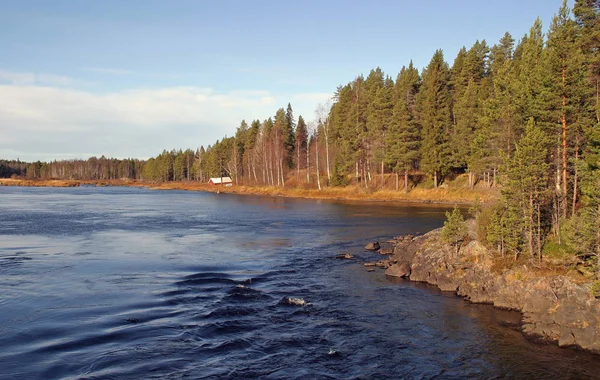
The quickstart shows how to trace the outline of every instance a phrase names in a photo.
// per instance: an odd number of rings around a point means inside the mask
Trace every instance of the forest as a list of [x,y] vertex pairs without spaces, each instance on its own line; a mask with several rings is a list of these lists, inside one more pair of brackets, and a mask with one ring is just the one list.
[[315,117],[308,121],[301,116],[295,117],[291,104],[278,109],[273,116],[265,120],[241,121],[234,135],[195,150],[167,150],[148,160],[93,158],[84,160],[26,163],[18,161],[0,161],[0,176],[21,176],[32,178],[106,179],[125,178],[152,181],[206,181],[211,177],[230,175],[236,184],[252,186],[293,186],[319,189],[323,187],[354,186],[371,190],[384,189],[408,192],[417,185],[437,188],[451,177],[465,175],[467,188],[481,187],[498,188],[501,195],[497,202],[483,206],[477,212],[481,236],[503,256],[542,258],[546,252],[600,256],[600,0],[576,0],[572,10],[563,2],[545,33],[541,21],[535,20],[528,33],[517,40],[508,32],[491,47],[484,39],[460,50],[450,66],[441,50],[435,51],[428,65],[420,70],[409,61],[394,78],[377,68],[337,88],[330,102],[318,106]]

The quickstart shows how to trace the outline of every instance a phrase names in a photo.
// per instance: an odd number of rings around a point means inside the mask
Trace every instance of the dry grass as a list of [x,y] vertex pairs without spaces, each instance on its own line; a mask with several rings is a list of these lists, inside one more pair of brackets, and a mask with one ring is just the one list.
[[273,196],[297,198],[341,200],[401,202],[469,204],[489,201],[498,195],[496,190],[482,190],[478,189],[472,190],[461,188],[413,189],[408,195],[402,191],[384,190],[374,191],[356,186],[338,187],[326,187],[321,190],[299,187],[246,186],[234,186],[228,187],[212,186],[191,182],[167,182],[148,186],[154,189],[169,190],[178,190],[201,191],[268,196]]
[[37,186],[70,187],[82,184],[101,186],[122,186],[145,187],[160,190],[178,190],[216,192],[226,193],[297,198],[340,200],[431,203],[462,204],[471,204],[488,201],[498,196],[498,191],[494,189],[483,189],[477,188],[472,190],[461,186],[432,189],[420,188],[414,188],[408,193],[392,190],[374,190],[352,185],[345,187],[324,187],[320,190],[303,186],[296,187],[250,186],[241,185],[228,187],[214,186],[196,182],[150,182],[127,180],[103,180],[87,181],[65,180],[38,180],[12,179],[0,179],[0,185],[9,186]]
[[6,179],[0,179],[0,186],[14,186],[37,187],[74,187],[79,186],[79,181],[67,180],[36,180],[18,179],[8,178]]

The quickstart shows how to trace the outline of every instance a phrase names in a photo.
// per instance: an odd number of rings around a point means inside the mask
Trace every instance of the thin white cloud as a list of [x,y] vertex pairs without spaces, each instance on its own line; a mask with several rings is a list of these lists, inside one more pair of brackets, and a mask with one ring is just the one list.
[[96,73],[110,75],[128,75],[133,73],[132,71],[128,70],[115,68],[93,67],[84,67],[86,68],[81,68],[82,71]]
[[[23,160],[42,160],[79,157],[85,158],[91,155],[146,158],[157,154],[164,149],[192,148],[213,143],[218,139],[233,135],[241,120],[265,119],[274,114],[277,108],[292,102],[297,117],[300,110],[308,110],[305,119],[311,119],[316,104],[330,97],[330,94],[303,94],[279,96],[263,90],[239,90],[223,93],[211,88],[195,87],[171,87],[155,89],[133,89],[100,94],[61,86],[69,82],[50,76],[0,71],[0,158],[19,158]],[[54,85],[40,84],[55,81]]]
[[[301,93],[299,94],[295,94],[290,96],[291,101],[294,106],[296,110],[302,110],[307,113],[302,114],[303,118],[307,121],[315,120],[323,115],[317,115],[317,105],[324,105],[330,103],[333,95],[332,93]],[[296,115],[299,116],[298,112]]]
[[72,84],[73,80],[65,76],[41,73],[19,72],[0,70],[0,83],[2,82],[20,86],[27,85],[39,85],[62,86],[68,86]]
[[333,95],[332,93],[299,93],[301,94],[296,94],[292,96],[292,100],[300,102],[311,102],[316,104],[319,103],[325,103],[331,100]]

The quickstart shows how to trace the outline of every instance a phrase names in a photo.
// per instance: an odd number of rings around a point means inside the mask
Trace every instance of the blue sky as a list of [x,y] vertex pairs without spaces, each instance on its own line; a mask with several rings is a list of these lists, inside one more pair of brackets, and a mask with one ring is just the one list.
[[265,119],[290,102],[296,114],[311,122],[317,104],[326,102],[336,87],[378,66],[394,78],[402,66],[412,60],[418,68],[425,67],[436,49],[441,48],[450,65],[462,45],[469,47],[479,38],[494,45],[507,30],[517,39],[524,35],[539,15],[546,29],[561,0],[445,1],[274,1],[109,0],[97,1],[4,0],[0,15],[0,158],[31,160],[48,160],[98,155],[147,158],[165,149],[190,148],[211,144],[217,139],[234,133],[241,119]]

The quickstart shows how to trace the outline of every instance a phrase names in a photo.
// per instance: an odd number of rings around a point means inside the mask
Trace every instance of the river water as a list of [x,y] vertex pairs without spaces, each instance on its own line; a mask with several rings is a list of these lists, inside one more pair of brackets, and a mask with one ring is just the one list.
[[[378,254],[363,252],[362,247],[373,238],[384,240],[399,234],[424,232],[442,225],[445,209],[437,206],[412,206],[389,204],[332,202],[128,188],[0,188],[0,379],[126,379],[265,378],[269,379],[410,378],[592,378],[600,375],[600,361],[595,355],[530,343],[516,330],[519,314],[472,304],[428,286],[386,279],[382,271],[368,272],[360,262],[379,259]],[[302,307],[284,303],[285,297],[303,298],[308,303]],[[350,252],[357,260],[336,260],[335,255]]]

